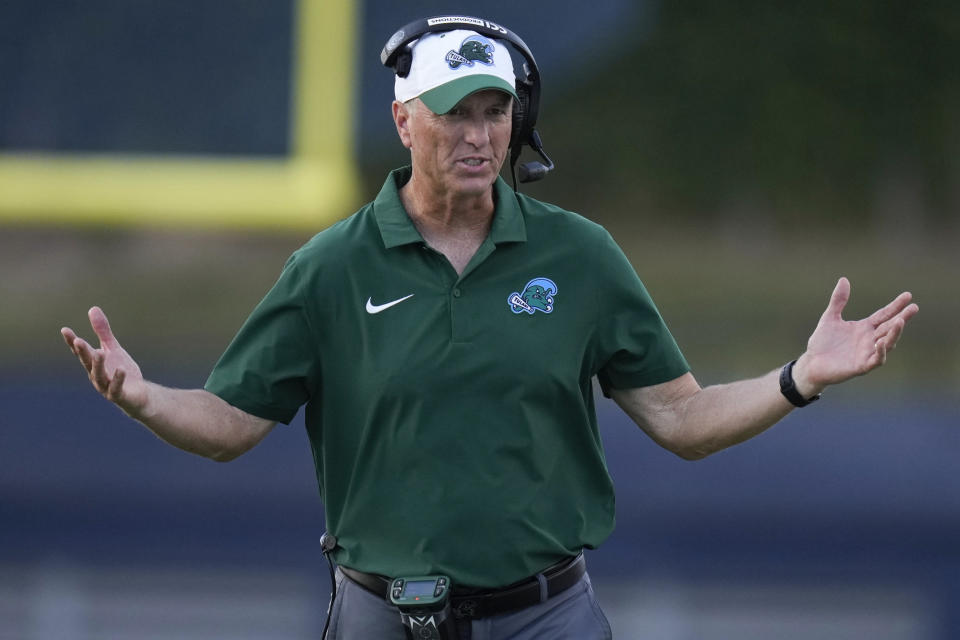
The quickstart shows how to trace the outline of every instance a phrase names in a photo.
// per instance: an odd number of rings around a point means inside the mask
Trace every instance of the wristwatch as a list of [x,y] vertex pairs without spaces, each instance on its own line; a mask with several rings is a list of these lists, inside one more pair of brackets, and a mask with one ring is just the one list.
[[793,368],[797,361],[793,360],[784,366],[781,371],[779,381],[781,393],[785,396],[787,400],[797,407],[804,407],[820,398],[822,394],[818,394],[806,400],[799,392],[796,387],[792,372]]

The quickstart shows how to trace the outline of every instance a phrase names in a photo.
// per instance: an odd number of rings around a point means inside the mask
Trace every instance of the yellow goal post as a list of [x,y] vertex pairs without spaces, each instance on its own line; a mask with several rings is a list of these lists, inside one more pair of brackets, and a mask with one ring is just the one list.
[[355,68],[351,63],[330,64],[331,57],[352,61],[356,34],[356,0],[295,0],[292,120],[289,155],[273,158],[247,156],[0,152],[0,223],[143,225],[171,227],[235,227],[320,228],[350,213],[358,204],[359,181],[353,155]]

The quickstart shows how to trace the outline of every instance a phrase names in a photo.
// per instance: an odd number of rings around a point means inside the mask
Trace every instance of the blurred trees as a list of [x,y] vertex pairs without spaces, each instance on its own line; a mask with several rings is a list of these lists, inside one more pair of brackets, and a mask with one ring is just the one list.
[[674,214],[712,218],[746,209],[780,216],[783,223],[804,224],[842,219],[918,229],[955,225],[960,202],[960,78],[956,63],[960,49],[960,4],[942,0],[917,3],[772,2],[756,0],[727,3],[693,0],[661,3],[652,29],[637,26],[635,38],[620,38],[584,86],[548,87],[541,129],[548,129],[551,148],[579,179],[555,186],[588,211],[621,210],[638,201]]

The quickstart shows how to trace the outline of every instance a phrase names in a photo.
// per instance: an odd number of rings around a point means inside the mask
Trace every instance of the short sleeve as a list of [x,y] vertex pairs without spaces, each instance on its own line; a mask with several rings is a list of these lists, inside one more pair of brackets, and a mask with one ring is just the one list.
[[600,267],[596,290],[598,315],[596,341],[600,365],[597,374],[603,393],[608,396],[610,388],[625,389],[653,385],[669,381],[687,373],[689,366],[645,287],[621,249],[609,234],[605,232],[598,256]]
[[302,405],[310,399],[311,390],[317,388],[318,356],[316,342],[306,312],[304,291],[309,286],[302,273],[295,253],[287,263],[277,282],[252,312],[215,366],[204,387],[238,409],[265,419],[289,423]]

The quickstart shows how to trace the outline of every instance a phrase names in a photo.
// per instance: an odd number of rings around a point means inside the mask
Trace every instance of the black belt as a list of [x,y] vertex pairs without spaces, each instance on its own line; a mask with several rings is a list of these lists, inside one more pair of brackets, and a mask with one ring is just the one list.
[[[575,557],[564,560],[544,570],[542,574],[545,579],[545,594],[541,594],[541,583],[536,575],[499,589],[485,590],[454,586],[451,596],[451,602],[455,618],[481,618],[527,607],[541,602],[544,596],[549,599],[574,585],[585,574],[585,562],[582,552]],[[351,580],[368,591],[386,600],[392,580],[380,575],[366,573],[342,566],[338,568]]]

